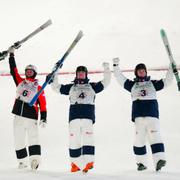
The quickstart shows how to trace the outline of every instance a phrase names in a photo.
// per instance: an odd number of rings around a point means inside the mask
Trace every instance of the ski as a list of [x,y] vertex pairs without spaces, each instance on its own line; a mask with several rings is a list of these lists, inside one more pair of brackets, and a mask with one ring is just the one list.
[[55,66],[50,74],[49,78],[47,79],[46,79],[41,88],[35,95],[32,99],[29,104],[30,106],[34,106],[33,105],[36,101],[42,92],[49,83],[58,69],[60,69],[62,67],[63,63],[66,58],[70,53],[72,50],[82,37],[83,36],[83,32],[81,31],[79,31],[79,32],[74,40],[70,46],[64,54],[61,59],[56,62],[56,66]]
[[[25,42],[34,36],[38,33],[46,28],[53,23],[52,22],[50,19],[47,21],[31,33],[21,40],[14,43],[12,46],[14,46],[15,49],[17,49]],[[9,53],[7,49],[6,51],[4,51],[0,52],[0,61],[5,59],[5,58],[8,54]]]
[[180,79],[176,64],[175,60],[174,60],[170,46],[165,30],[161,29],[160,32],[162,39],[168,55],[173,71],[174,74],[177,82],[178,89],[180,92]]

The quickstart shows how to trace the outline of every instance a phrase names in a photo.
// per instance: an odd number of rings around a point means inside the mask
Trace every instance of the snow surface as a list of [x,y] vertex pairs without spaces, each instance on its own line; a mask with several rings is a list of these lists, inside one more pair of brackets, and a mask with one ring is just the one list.
[[[180,65],[180,53],[179,49],[180,45],[179,37],[180,21],[179,0],[88,0],[33,0],[29,1],[17,0],[0,0],[1,5],[0,18],[1,22],[0,49],[5,50],[13,43],[21,39],[51,17],[54,24],[24,44],[16,53],[17,64],[21,73],[25,66],[30,63],[38,65],[39,72],[49,72],[55,61],[61,57],[79,30],[82,29],[85,35],[69,56],[63,67],[63,71],[73,71],[77,66],[82,64],[87,66],[91,70],[102,69],[101,65],[103,61],[111,62],[112,57],[121,57],[121,68],[133,68],[137,63],[142,62],[146,63],[148,67],[167,66],[169,62],[159,34],[160,28],[164,28],[167,32],[176,61]],[[179,111],[180,103],[180,94],[177,90],[175,79],[171,86],[162,91],[158,92],[158,97],[160,108],[160,113],[161,131],[164,141],[166,149],[167,165],[161,172],[155,173],[153,165],[150,150],[148,147],[148,170],[143,172],[137,172],[134,158],[132,148],[134,137],[134,126],[130,119],[131,109],[131,103],[130,94],[119,86],[113,77],[110,86],[103,92],[96,97],[96,109],[95,140],[96,147],[95,168],[88,174],[84,175],[81,173],[73,174],[69,173],[70,164],[68,154],[68,114],[69,102],[68,97],[53,93],[49,85],[45,91],[47,97],[48,115],[48,126],[44,129],[40,129],[40,133],[42,148],[42,163],[37,173],[34,173],[29,170],[21,171],[17,169],[17,164],[14,151],[13,132],[13,116],[11,112],[14,101],[16,88],[11,77],[0,77],[1,87],[0,100],[1,104],[0,109],[1,124],[0,129],[0,180],[21,179],[31,180],[32,179],[44,180],[55,179],[70,180],[83,179],[100,179],[147,180],[180,180],[180,115]],[[153,79],[158,79],[165,76],[165,72],[149,72]],[[65,75],[60,77],[62,83],[68,83],[74,78],[73,75]],[[8,61],[1,61],[1,67],[0,71],[8,72]],[[88,76],[93,81],[97,81],[102,79],[102,74],[97,74]],[[126,77],[133,78],[133,73],[125,73]],[[44,80],[45,76],[39,76],[41,85]]]

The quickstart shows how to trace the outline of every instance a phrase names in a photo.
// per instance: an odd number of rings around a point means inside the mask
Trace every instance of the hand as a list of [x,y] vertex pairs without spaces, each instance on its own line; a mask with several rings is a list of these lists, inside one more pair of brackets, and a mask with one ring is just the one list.
[[51,74],[53,73],[49,73],[46,77],[46,83],[47,81],[49,85],[50,84],[53,83],[54,79],[54,75]]
[[8,51],[3,51],[1,52],[0,53],[0,60],[4,60],[7,55],[8,55]]
[[119,58],[113,58],[113,66],[118,66],[119,64],[119,60],[120,62]]
[[109,63],[107,62],[103,62],[102,67],[103,65],[104,70],[109,70],[110,68],[109,67]]
[[12,47],[9,47],[8,51],[10,54],[14,54],[15,49],[14,46],[10,46]]
[[57,73],[58,69],[60,69],[61,68],[63,64],[60,65],[60,63],[57,63],[53,66],[52,71],[55,71],[55,69]]
[[39,123],[39,125],[41,128],[45,128],[47,124],[47,121],[45,119],[41,119]]

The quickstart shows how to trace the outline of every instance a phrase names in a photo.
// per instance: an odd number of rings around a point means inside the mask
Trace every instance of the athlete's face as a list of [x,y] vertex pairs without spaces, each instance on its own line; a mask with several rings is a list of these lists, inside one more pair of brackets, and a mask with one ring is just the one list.
[[145,69],[138,69],[137,72],[138,77],[143,78],[147,75]]
[[86,79],[86,72],[82,71],[78,71],[80,72],[77,72],[77,77],[75,78],[80,79]]
[[26,77],[30,78],[30,77],[34,76],[34,71],[31,69],[26,69],[25,72]]

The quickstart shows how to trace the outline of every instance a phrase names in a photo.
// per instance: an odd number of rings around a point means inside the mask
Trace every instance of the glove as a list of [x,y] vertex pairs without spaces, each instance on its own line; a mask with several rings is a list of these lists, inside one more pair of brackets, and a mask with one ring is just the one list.
[[103,62],[102,67],[103,65],[104,70],[109,70],[109,63],[107,62]]
[[113,66],[118,66],[119,64],[119,60],[120,62],[119,58],[113,58]]
[[8,51],[10,54],[14,54],[15,49],[14,46],[10,46],[12,47],[9,47]]
[[61,62],[57,63],[53,66],[52,71],[56,70],[61,68],[63,64],[61,64],[59,63]]
[[45,128],[47,124],[47,121],[45,119],[41,119],[39,123],[39,125],[41,128]]
[[46,83],[47,81],[49,85],[50,84],[53,83],[54,79],[54,75],[55,77],[54,73],[52,76],[52,73],[49,73],[46,77]]
[[1,52],[0,53],[0,60],[4,60],[7,55],[8,55],[8,51],[3,51]]

